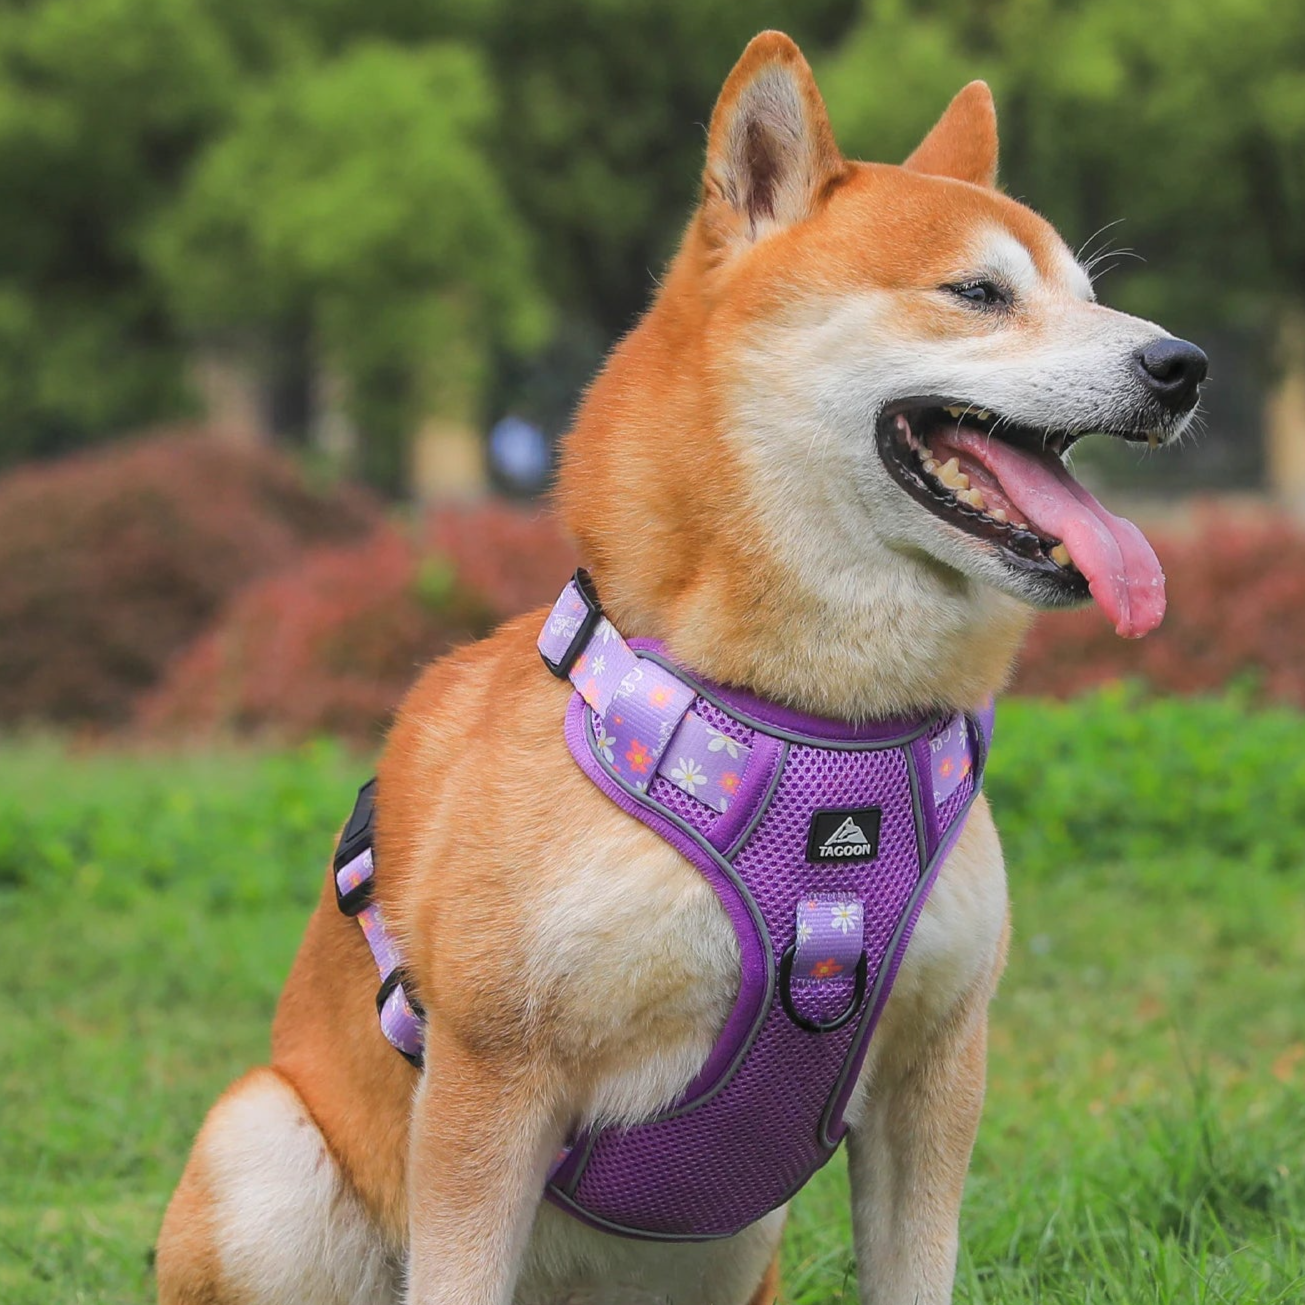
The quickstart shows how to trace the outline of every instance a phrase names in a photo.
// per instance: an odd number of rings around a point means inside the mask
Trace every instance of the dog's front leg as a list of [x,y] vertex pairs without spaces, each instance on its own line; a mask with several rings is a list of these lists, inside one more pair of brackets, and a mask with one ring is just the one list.
[[885,1059],[877,1066],[863,1114],[848,1131],[848,1155],[861,1305],[944,1305],[952,1300],[962,1191],[982,1108],[986,1054],[986,994],[945,1024],[942,1035],[902,1060]]
[[410,1241],[407,1305],[509,1305],[523,1253],[550,1164],[560,1144],[561,1130],[556,1124],[549,1075],[525,1055],[505,1056],[476,1053],[432,1019],[426,1034],[426,1069],[413,1108],[408,1177]]

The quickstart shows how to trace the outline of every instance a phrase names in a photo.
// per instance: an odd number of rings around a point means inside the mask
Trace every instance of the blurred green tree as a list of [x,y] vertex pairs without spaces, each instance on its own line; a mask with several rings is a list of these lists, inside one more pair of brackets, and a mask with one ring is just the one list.
[[540,269],[550,296],[564,312],[596,324],[609,340],[627,331],[648,302],[653,285],[677,243],[698,195],[707,123],[720,85],[749,39],[768,26],[787,30],[814,57],[836,45],[857,13],[853,0],[525,0],[463,3],[456,28],[485,51],[503,102],[494,152],[505,184],[548,258]]
[[1073,243],[1129,245],[1151,258],[1111,292],[1116,303],[1184,328],[1221,320],[1277,332],[1280,356],[1297,375],[1305,413],[1305,7],[1296,0],[1093,0],[618,0],[100,0],[26,0],[0,11],[0,461],[54,451],[183,409],[188,348],[222,331],[273,358],[288,342],[335,378],[362,426],[366,474],[393,489],[403,482],[405,432],[419,410],[474,415],[492,359],[540,341],[548,314],[575,338],[613,339],[641,310],[695,199],[704,127],[721,80],[748,37],[767,24],[787,28],[811,54],[845,148],[865,158],[902,158],[961,83],[985,75],[999,94],[1005,184],[1044,207]]
[[0,460],[56,451],[183,407],[181,353],[164,300],[143,259],[143,238],[159,209],[168,203],[196,145],[220,127],[230,107],[236,75],[231,48],[202,0],[43,0],[0,12],[0,387]]
[[480,143],[496,113],[491,89],[476,53],[459,45],[431,44],[408,49],[368,40],[332,60],[294,63],[245,96],[229,129],[201,155],[176,204],[161,215],[153,243],[154,264],[171,290],[178,318],[200,329],[227,328],[270,335],[306,322],[318,360],[344,378],[350,408],[366,433],[360,454],[369,481],[395,494],[405,488],[407,437],[421,415],[432,412],[471,417],[493,342],[526,349],[544,339],[547,311],[533,279],[531,250]]

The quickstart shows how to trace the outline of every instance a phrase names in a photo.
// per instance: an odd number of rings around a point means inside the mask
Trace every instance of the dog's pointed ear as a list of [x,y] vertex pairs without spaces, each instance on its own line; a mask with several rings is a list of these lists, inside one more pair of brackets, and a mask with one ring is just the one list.
[[903,166],[912,171],[956,179],[991,188],[997,183],[998,141],[995,105],[988,83],[977,80],[970,83],[955,96],[939,120]]
[[783,33],[767,30],[751,40],[722,88],[709,127],[701,214],[709,239],[718,244],[748,243],[812,215],[830,184],[846,170],[836,145],[825,106],[807,62],[794,42]]

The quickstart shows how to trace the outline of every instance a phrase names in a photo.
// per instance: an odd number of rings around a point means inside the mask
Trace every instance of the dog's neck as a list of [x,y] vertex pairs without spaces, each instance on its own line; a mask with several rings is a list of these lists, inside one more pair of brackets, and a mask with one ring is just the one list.
[[652,576],[607,560],[596,563],[595,579],[605,610],[623,635],[660,639],[677,662],[715,681],[744,687],[760,696],[812,714],[852,722],[907,716],[937,708],[972,709],[1000,690],[1010,671],[1013,650],[1027,619],[1021,610],[1006,610],[1000,620],[977,603],[959,600],[943,576],[918,587],[906,599],[892,584],[850,575],[834,576],[818,591],[779,565],[739,553],[739,576],[726,577],[715,567],[694,567],[688,560],[679,574]]
[[[567,441],[559,485],[560,504],[610,617],[625,637],[659,638],[678,661],[703,675],[810,713],[854,722],[939,708],[971,709],[1003,686],[1030,615],[1021,605],[936,563],[873,543],[869,521],[850,521],[840,536],[818,504],[801,502],[802,494],[767,491],[766,479],[788,473],[752,461],[731,431],[710,353],[707,310],[691,292],[682,256],[654,308],[615,351],[588,394]],[[848,549],[847,539],[871,541]]]

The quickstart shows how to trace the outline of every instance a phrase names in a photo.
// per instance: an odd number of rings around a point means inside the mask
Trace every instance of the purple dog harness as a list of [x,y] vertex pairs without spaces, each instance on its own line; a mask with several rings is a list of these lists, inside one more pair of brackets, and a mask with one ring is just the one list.
[[[654,641],[625,641],[603,615],[587,575],[579,570],[552,609],[538,643],[547,668],[576,685],[565,719],[565,738],[579,766],[620,808],[658,833],[697,868],[717,894],[736,932],[742,977],[732,1012],[698,1076],[672,1105],[648,1123],[593,1130],[573,1140],[549,1176],[546,1194],[554,1203],[605,1232],[662,1241],[697,1241],[731,1236],[791,1198],[832,1155],[846,1129],[842,1116],[925,900],[980,788],[993,710],[852,726],[802,714],[699,679],[673,663]],[[396,948],[370,898],[373,872],[370,830],[373,783],[363,788],[334,861],[340,909],[358,917],[383,979],[377,1001],[383,1035],[409,1060],[420,1065],[423,1011],[410,993]]]

